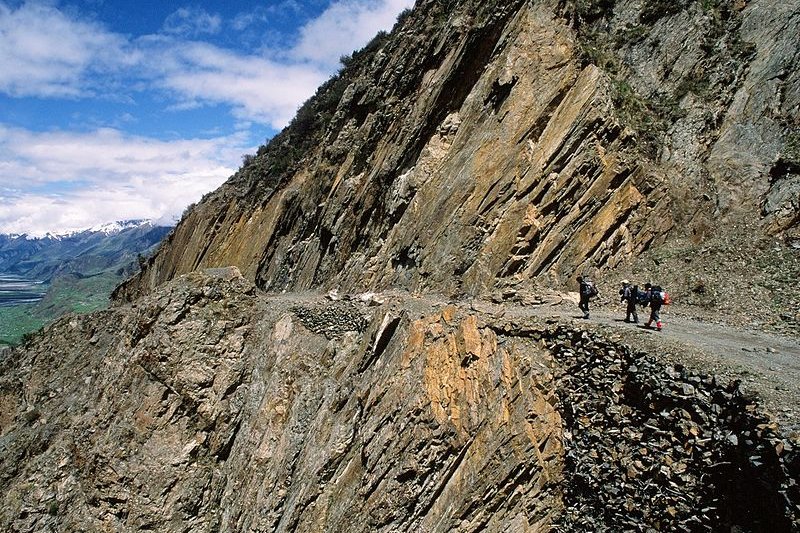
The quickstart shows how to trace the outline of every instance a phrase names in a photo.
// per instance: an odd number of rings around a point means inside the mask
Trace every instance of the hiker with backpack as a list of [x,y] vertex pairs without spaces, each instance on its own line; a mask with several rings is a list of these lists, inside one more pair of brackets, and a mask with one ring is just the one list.
[[590,279],[579,276],[575,279],[579,284],[579,308],[583,313],[583,319],[589,319],[589,303],[590,299],[598,295],[599,291]]
[[621,302],[626,301],[626,315],[625,322],[629,322],[638,323],[638,316],[636,308],[636,305],[639,299],[639,294],[640,292],[637,285],[632,285],[627,279],[622,281],[622,287],[619,292],[621,297]]
[[643,326],[647,328],[651,328],[651,324],[655,321],[656,329],[657,331],[661,331],[663,325],[660,318],[660,310],[663,304],[670,304],[669,296],[660,286],[656,286],[646,283],[645,286],[645,293],[647,296],[645,305],[650,305],[650,315],[648,320]]

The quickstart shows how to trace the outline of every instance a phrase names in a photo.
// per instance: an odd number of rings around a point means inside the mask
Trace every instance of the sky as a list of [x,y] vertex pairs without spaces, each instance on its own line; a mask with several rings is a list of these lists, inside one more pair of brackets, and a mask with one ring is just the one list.
[[413,6],[413,0],[229,0],[214,2],[207,0],[38,0],[22,1],[0,0],[0,233],[40,235],[80,230],[120,220],[147,219],[174,224],[186,207],[220,185],[241,166],[243,155],[250,154],[287,125],[300,105],[340,67],[339,58],[365,45],[380,30],[390,30],[401,12]]

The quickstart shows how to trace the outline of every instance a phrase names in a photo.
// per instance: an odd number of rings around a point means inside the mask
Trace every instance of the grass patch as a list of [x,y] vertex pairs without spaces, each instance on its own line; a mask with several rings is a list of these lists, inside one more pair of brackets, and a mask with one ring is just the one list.
[[37,331],[54,320],[68,313],[86,313],[108,308],[110,293],[122,279],[114,274],[108,272],[90,276],[64,276],[55,280],[49,289],[44,299],[35,304],[25,304],[0,308],[0,345],[16,345],[23,341],[25,336]]
[[37,314],[51,320],[68,312],[85,313],[107,308],[111,291],[123,280],[119,277],[111,273],[103,273],[87,277],[66,276],[56,279],[53,283],[45,297],[37,306]]
[[24,335],[38,330],[48,322],[45,320],[34,316],[35,304],[23,304],[16,306],[0,308],[0,345],[15,345],[19,344]]

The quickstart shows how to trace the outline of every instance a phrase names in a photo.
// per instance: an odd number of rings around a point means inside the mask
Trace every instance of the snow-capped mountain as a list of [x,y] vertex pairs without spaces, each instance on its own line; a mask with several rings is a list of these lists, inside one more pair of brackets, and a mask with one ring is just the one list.
[[28,240],[36,240],[49,239],[58,240],[84,234],[98,234],[113,235],[132,228],[147,227],[167,227],[149,219],[132,220],[118,221],[100,224],[87,228],[76,230],[71,230],[60,232],[50,232],[43,234],[8,234],[7,237],[18,238],[24,238]]
[[84,230],[67,232],[36,237],[25,235],[0,235],[0,274],[4,273],[24,276],[29,278],[47,281],[62,273],[73,273],[84,274],[113,267],[119,268],[120,263],[131,263],[140,254],[145,254],[165,236],[171,228],[158,225],[148,220],[131,220],[105,224]]

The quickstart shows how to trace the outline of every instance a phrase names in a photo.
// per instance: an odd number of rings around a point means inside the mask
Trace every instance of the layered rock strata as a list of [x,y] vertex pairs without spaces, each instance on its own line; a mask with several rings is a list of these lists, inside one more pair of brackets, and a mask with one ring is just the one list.
[[[116,307],[93,316],[65,318],[0,359],[0,528],[11,531],[444,531],[797,530],[798,443],[785,438],[733,387],[662,364],[573,326],[507,319],[423,294],[478,294],[496,285],[539,279],[557,284],[584,270],[614,268],[641,252],[682,237],[698,242],[746,219],[749,239],[771,234],[790,242],[796,227],[796,154],[798,2],[529,1],[421,0],[389,36],[379,36],[300,110],[292,125],[247,160],[235,176],[191,210],[139,275],[118,289]],[[368,289],[409,289],[374,299],[327,301],[303,290],[337,287],[343,295]]]
[[795,231],[796,171],[793,136],[797,117],[797,2],[686,3],[661,11],[655,2],[465,2],[422,2],[400,22],[390,36],[379,38],[309,102],[287,130],[259,151],[229,182],[192,209],[143,273],[116,292],[119,298],[132,298],[177,275],[203,267],[236,263],[246,277],[265,289],[303,289],[316,286],[373,289],[393,286],[453,293],[478,293],[499,281],[548,277],[552,281],[569,280],[575,271],[614,267],[675,233],[702,238],[724,230],[733,219],[766,217],[756,233]]
[[[312,295],[265,296],[233,269],[182,277],[139,301],[90,317],[71,317],[54,324],[23,349],[4,355],[0,369],[0,450],[0,528],[7,531],[549,531],[556,526],[569,531],[636,530],[657,525],[666,532],[699,525],[713,531],[767,525],[784,532],[796,518],[798,454],[747,407],[733,389],[662,366],[584,331],[534,321],[502,321],[464,306],[394,294],[378,307],[353,300],[332,302]],[[742,485],[763,505],[744,517],[730,513]],[[745,469],[755,461],[769,464],[759,469]]]

